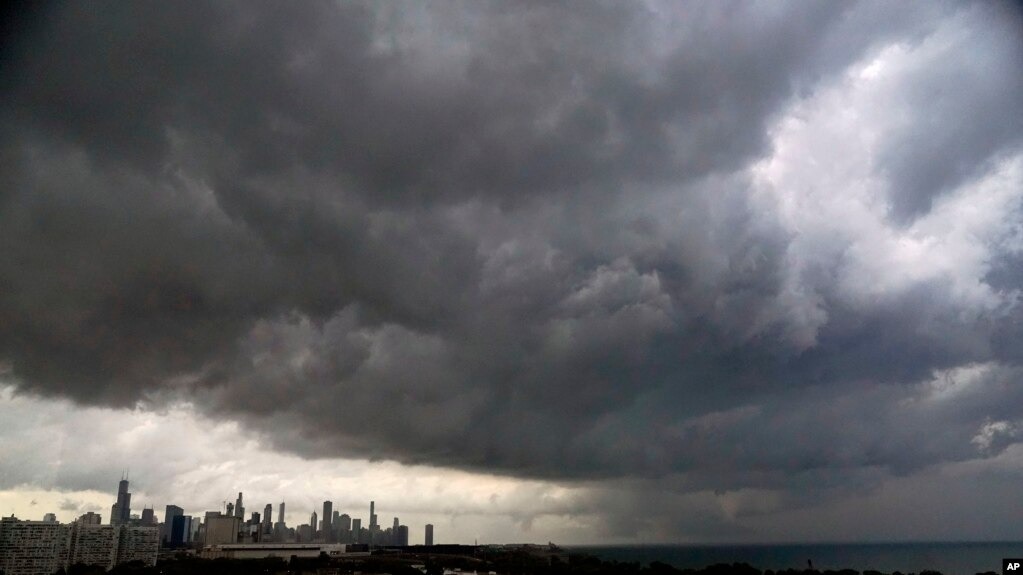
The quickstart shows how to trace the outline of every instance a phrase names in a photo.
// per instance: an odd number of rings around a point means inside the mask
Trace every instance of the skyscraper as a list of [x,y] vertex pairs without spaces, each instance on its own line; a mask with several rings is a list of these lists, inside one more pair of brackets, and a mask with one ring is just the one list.
[[377,521],[377,516],[375,513],[375,502],[371,500],[370,511],[370,521],[368,531],[368,538],[365,542],[372,545],[381,543],[379,542],[377,535],[379,528]]
[[338,519],[336,527],[338,534],[338,543],[354,543],[352,536],[352,521],[350,516],[346,514],[341,514]]
[[191,516],[185,516],[179,514],[174,517],[170,525],[168,543],[172,547],[181,546],[189,541],[191,533],[191,524],[192,520]]
[[279,505],[278,521],[282,526],[285,526],[285,502],[281,502]]
[[357,544],[362,543],[361,538],[361,519],[352,519],[352,542]]
[[333,541],[332,516],[332,502],[328,500],[323,502],[323,527],[322,531],[323,531],[322,537],[325,542],[329,542]]
[[264,508],[263,521],[263,526],[262,530],[264,534],[268,534],[272,533],[273,529],[272,514],[272,504],[266,504]]
[[128,491],[129,483],[127,479],[123,478],[119,483],[116,503],[112,506],[110,523],[114,525],[127,524],[130,518],[130,501],[131,495]]
[[174,518],[183,515],[183,509],[175,505],[166,505],[161,539],[168,541],[170,541]]
[[140,522],[142,526],[154,526],[155,524],[154,509],[147,507],[143,509],[141,516],[141,522]]
[[425,527],[425,545],[429,546],[434,544],[433,524],[427,524]]
[[239,492],[236,502],[234,511],[234,515],[244,520],[244,516],[243,497],[242,492]]
[[311,515],[310,522],[310,526],[314,535],[316,531],[318,524],[318,519],[317,514],[314,510]]

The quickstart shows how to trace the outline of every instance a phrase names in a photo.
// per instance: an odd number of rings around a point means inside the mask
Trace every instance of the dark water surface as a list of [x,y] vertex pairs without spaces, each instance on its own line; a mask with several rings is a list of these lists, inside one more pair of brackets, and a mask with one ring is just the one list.
[[606,560],[647,563],[658,561],[680,568],[699,568],[719,563],[747,563],[759,569],[807,569],[807,560],[812,560],[814,568],[818,570],[854,569],[858,571],[875,570],[887,573],[898,571],[905,573],[918,573],[924,570],[935,570],[947,575],[969,575],[990,571],[1001,574],[1001,558],[1006,557],[1023,557],[1023,542],[977,542],[971,543],[882,543],[858,544],[722,545],[578,546],[570,547],[566,550],[583,552]]

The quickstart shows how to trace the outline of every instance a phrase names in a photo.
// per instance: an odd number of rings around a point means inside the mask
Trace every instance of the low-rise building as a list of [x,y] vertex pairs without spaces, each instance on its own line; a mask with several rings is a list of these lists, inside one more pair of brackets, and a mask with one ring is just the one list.
[[270,557],[289,559],[294,556],[301,558],[315,558],[324,553],[331,557],[338,557],[342,555],[352,556],[359,553],[369,555],[368,549],[363,546],[358,546],[359,552],[354,549],[348,550],[349,546],[342,544],[310,543],[258,543],[254,544],[228,544],[208,546],[201,551],[201,557],[207,559],[225,558],[238,559],[260,559]]

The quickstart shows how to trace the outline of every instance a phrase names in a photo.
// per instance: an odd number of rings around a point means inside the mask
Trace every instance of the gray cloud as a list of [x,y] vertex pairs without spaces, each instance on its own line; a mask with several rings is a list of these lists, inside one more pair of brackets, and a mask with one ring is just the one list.
[[[189,397],[210,414],[230,416],[275,446],[311,457],[358,456],[552,478],[685,478],[690,490],[832,490],[882,470],[902,476],[942,463],[994,457],[1018,442],[1019,360],[1018,261],[1020,44],[1015,10],[995,5],[568,5],[432,4],[428,6],[209,4],[188,9],[145,4],[67,5],[41,12],[4,53],[0,190],[0,352],[20,390],[98,405],[158,405],[168,398]],[[933,400],[935,377],[972,382],[952,403]],[[682,492],[663,505],[705,505]],[[787,495],[771,505],[799,506]]]

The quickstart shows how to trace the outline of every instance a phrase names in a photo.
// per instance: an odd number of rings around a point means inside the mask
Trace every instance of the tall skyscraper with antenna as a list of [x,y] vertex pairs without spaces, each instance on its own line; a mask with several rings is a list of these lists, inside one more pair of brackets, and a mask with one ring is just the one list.
[[112,506],[110,523],[114,525],[128,524],[130,517],[130,503],[131,495],[128,490],[129,488],[129,482],[126,475],[122,477],[119,483],[116,503]]

